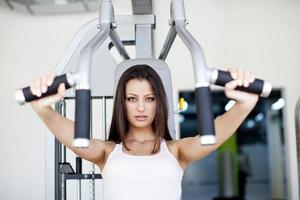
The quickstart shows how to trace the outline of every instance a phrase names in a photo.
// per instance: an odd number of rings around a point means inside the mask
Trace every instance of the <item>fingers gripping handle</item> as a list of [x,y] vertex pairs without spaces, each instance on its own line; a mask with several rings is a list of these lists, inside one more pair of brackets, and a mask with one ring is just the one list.
[[[248,87],[239,86],[235,89],[242,91],[253,93],[257,94],[263,97],[268,97],[272,89],[270,82],[259,79],[255,79],[255,81],[251,83],[250,83]],[[225,84],[233,80],[229,72],[215,69],[212,74],[211,82],[216,85],[223,86],[225,86]]]
[[200,135],[200,140],[201,144],[206,145],[215,144],[216,142],[215,132],[214,123],[214,119],[213,114],[211,109],[212,107],[211,102],[211,92],[209,87],[198,87],[195,92],[196,96],[197,119],[197,130]]
[[73,144],[74,147],[86,148],[89,147],[90,143],[90,107],[91,91],[87,89],[79,89],[77,90],[76,91],[76,98],[75,119],[75,134]]
[[27,87],[17,90],[15,94],[15,98],[21,106],[22,105],[26,103],[24,102],[29,102],[42,98],[52,95],[56,94],[58,88],[61,83],[64,83],[66,88],[67,89],[71,88],[74,84],[73,82],[70,74],[64,74],[54,78],[52,85],[48,87],[47,92],[42,94],[40,97],[38,97],[31,92],[30,87]]
[[[201,144],[206,145],[215,144],[216,142],[214,123],[214,119],[213,114],[211,109],[212,107],[211,102],[211,92],[209,87],[196,87],[195,95],[196,95],[197,120],[197,126],[198,124],[197,130],[200,135],[200,140]],[[255,79],[255,82],[250,83],[248,87],[237,87],[236,89],[247,92],[254,93],[258,94],[263,97],[268,97],[272,89],[271,84],[267,81],[259,79]],[[222,86],[225,86],[225,84],[233,80],[230,73],[225,71],[215,69],[210,72],[212,72],[210,77],[211,83]]]

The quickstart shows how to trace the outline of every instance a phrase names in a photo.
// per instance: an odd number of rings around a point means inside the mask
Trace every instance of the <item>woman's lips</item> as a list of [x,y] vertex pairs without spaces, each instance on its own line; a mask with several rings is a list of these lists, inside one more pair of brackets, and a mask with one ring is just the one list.
[[147,118],[147,116],[141,115],[137,116],[135,116],[135,119],[138,121],[145,121]]

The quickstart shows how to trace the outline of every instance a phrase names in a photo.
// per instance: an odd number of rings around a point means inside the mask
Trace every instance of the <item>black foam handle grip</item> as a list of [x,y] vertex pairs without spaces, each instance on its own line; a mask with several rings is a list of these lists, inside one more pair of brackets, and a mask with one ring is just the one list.
[[198,87],[200,88],[196,88],[195,93],[196,100],[197,118],[197,130],[200,135],[200,136],[207,135],[215,135],[214,121],[214,117],[212,111],[212,101],[211,92],[209,87]]
[[76,99],[75,118],[75,134],[74,138],[75,140],[79,138],[82,139],[90,139],[90,107],[91,91],[87,89],[78,89],[80,90],[76,90]]
[[43,94],[39,97],[36,96],[31,93],[30,88],[31,87],[27,87],[22,89],[24,97],[25,97],[25,102],[31,102],[31,101],[46,97],[57,93],[57,90],[60,84],[63,83],[65,84],[65,88],[67,89],[71,88],[71,86],[68,82],[66,73],[62,75],[58,76],[54,78],[52,85],[48,87],[47,92]]
[[[248,92],[250,93],[254,93],[260,95],[263,93],[264,83],[264,81],[260,79],[254,79],[256,80],[248,85],[250,86],[246,87],[240,86],[236,87],[237,90]],[[230,73],[226,71],[218,70],[218,74],[215,84],[221,86],[225,86],[225,84],[233,80]]]

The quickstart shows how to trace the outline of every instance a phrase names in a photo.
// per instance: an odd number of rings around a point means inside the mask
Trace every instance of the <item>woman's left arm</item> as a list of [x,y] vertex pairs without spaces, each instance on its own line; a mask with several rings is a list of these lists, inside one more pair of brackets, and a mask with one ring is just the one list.
[[179,160],[182,166],[186,166],[190,163],[199,160],[218,148],[221,145],[229,138],[230,138],[254,107],[258,100],[258,95],[244,92],[236,90],[234,90],[237,86],[241,86],[248,87],[249,83],[253,82],[255,78],[252,74],[247,71],[240,69],[235,69],[231,68],[227,71],[229,71],[231,75],[234,80],[230,82],[225,85],[225,93],[227,97],[236,101],[235,105],[228,111],[222,115],[216,118],[214,122],[215,126],[217,144],[204,146],[200,144],[200,140],[199,135],[192,137],[186,138],[176,141],[178,149]]

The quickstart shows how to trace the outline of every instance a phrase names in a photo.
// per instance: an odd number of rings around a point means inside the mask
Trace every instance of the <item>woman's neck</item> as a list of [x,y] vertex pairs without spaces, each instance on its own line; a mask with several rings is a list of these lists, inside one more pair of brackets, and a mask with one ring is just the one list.
[[155,135],[153,130],[152,127],[150,128],[130,128],[127,135],[126,140],[133,140],[141,142],[152,140],[155,140]]

